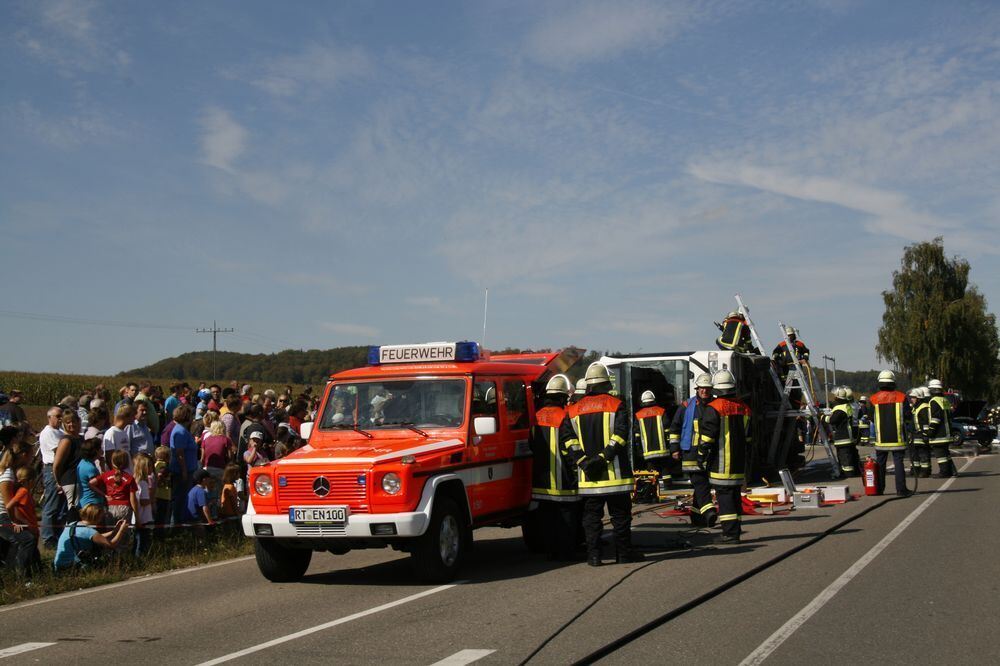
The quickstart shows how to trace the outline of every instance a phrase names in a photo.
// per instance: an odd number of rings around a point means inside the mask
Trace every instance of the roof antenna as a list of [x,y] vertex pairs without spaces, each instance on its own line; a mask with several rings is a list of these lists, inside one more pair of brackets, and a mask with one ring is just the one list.
[[483,337],[482,338],[482,348],[485,349],[486,347],[487,335],[487,325],[488,303],[488,288],[489,287],[485,288],[484,307]]

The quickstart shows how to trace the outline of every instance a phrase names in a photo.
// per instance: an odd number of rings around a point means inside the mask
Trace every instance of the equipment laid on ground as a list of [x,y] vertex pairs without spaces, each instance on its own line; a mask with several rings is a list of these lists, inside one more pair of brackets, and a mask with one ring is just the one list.
[[879,495],[878,486],[879,466],[875,459],[869,456],[866,460],[863,469],[863,479],[865,494],[869,496]]

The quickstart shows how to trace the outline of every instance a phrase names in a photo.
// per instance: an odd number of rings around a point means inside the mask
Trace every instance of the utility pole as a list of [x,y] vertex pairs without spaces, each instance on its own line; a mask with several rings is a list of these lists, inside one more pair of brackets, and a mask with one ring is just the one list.
[[196,329],[195,333],[212,333],[213,337],[213,358],[213,381],[217,381],[217,363],[216,359],[217,349],[217,333],[231,333],[235,332],[233,328],[219,328],[216,321],[213,319],[213,326],[211,329],[205,328]]

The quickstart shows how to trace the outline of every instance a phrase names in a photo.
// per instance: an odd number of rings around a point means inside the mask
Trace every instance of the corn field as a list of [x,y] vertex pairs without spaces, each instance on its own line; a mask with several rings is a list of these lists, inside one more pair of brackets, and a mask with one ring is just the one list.
[[[118,389],[129,381],[137,381],[141,379],[149,379],[152,384],[162,386],[165,393],[169,391],[169,387],[179,381],[171,378],[155,378],[108,376],[0,371],[0,390],[8,392],[12,389],[20,389],[23,393],[23,405],[54,405],[68,395],[76,397],[85,391],[91,391],[97,384],[102,384],[111,391],[113,396],[117,396]],[[260,392],[267,388],[282,390],[285,384],[248,381],[254,385],[254,392]],[[194,387],[198,387],[199,381],[187,379],[188,384]],[[305,388],[301,385],[292,385],[296,394]],[[228,382],[219,381],[224,387]],[[205,382],[211,384],[210,380]]]

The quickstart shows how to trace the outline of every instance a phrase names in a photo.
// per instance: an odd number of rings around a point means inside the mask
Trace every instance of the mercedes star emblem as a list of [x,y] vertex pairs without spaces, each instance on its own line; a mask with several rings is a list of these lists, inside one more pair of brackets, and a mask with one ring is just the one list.
[[326,477],[320,476],[315,479],[312,486],[314,494],[319,497],[324,497],[328,495],[330,491],[330,483]]

